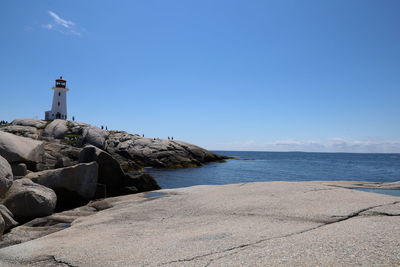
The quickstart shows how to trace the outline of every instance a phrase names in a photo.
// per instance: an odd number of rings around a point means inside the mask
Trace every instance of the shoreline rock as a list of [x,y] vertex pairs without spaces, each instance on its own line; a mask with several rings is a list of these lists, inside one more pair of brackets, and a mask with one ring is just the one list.
[[12,185],[3,198],[0,203],[7,207],[17,221],[21,220],[23,221],[38,217],[50,215],[54,212],[56,205],[57,197],[53,190],[44,186],[35,183],[28,179],[25,178],[14,181]]
[[[41,265],[57,263],[53,260],[72,266],[152,266],[167,265],[203,266],[207,265],[222,266],[240,265],[253,266],[285,266],[289,265],[310,266],[394,265],[400,261],[400,198],[390,196],[340,188],[325,182],[265,182],[210,186],[198,186],[158,191],[164,195],[153,197],[145,193],[105,199],[74,210],[50,216],[13,229],[3,238],[12,245],[12,232],[18,233],[19,229],[32,233],[35,227],[43,227],[40,238],[0,249],[0,265],[32,266],[40,261]],[[46,235],[56,229],[51,220],[63,230]],[[69,227],[61,228],[64,220]],[[14,240],[18,241],[16,233]]]
[[89,163],[83,163],[69,167],[55,169],[53,170],[47,170],[39,172],[33,172],[25,176],[25,179],[29,179],[38,184],[42,185],[55,191],[58,199],[58,205],[69,205],[80,204],[90,200],[94,197],[97,188],[98,172],[98,164],[94,161]]
[[[0,126],[0,202],[12,213],[8,214],[20,223],[35,218],[49,215],[56,211],[69,210],[86,204],[91,200],[161,189],[154,178],[142,170],[146,167],[171,168],[196,167],[208,162],[219,161],[225,158],[194,145],[180,141],[145,138],[141,136],[120,131],[107,131],[88,124],[63,120],[44,121],[27,118],[15,120],[10,124]],[[9,226],[15,226],[10,221],[6,212],[2,214],[0,231],[8,231]],[[17,235],[16,231],[10,230]]]
[[107,131],[91,125],[72,121],[60,120],[55,120],[50,122],[33,119],[17,119],[12,122],[11,125],[0,128],[0,132],[10,132],[15,135],[28,137],[33,139],[42,141],[46,150],[45,159],[38,171],[44,168],[54,168],[56,163],[59,158],[69,158],[73,164],[77,162],[76,156],[70,157],[67,152],[63,153],[62,145],[69,150],[79,149],[88,144],[94,145],[108,153],[118,161],[125,172],[140,170],[146,167],[163,168],[179,168],[196,167],[211,162],[217,162],[229,158],[224,156],[220,156],[195,145],[181,141],[155,138],[147,138],[136,134],[132,134],[122,131]]

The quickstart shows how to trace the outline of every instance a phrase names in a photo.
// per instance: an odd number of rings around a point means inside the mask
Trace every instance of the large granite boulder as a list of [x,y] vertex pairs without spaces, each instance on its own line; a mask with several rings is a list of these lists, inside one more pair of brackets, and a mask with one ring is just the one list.
[[10,125],[8,126],[0,128],[2,129],[0,130],[6,132],[16,135],[33,139],[38,139],[39,137],[39,131],[37,128],[30,126]]
[[15,164],[11,164],[12,174],[13,172],[14,177],[22,177],[26,175],[27,173],[27,168],[26,164],[22,163],[13,163]]
[[221,160],[226,158],[215,154],[197,146],[187,143],[179,141],[154,138],[145,138],[138,135],[134,135],[119,131],[110,131],[110,134],[107,139],[106,142],[105,150],[114,156],[119,155],[123,160],[128,161],[130,160],[143,167],[170,168],[195,167],[200,166],[204,163]]
[[11,186],[13,182],[13,175],[12,170],[10,165],[4,158],[0,156],[0,197],[6,193],[9,189]]
[[44,130],[44,135],[46,136],[53,137],[58,139],[62,138],[67,134],[68,130],[67,123],[69,121],[58,119],[57,119],[53,121],[48,125],[46,127]]
[[17,119],[11,122],[11,125],[23,126],[27,126],[41,129],[44,128],[47,122],[42,120],[29,118],[23,118],[21,119]]
[[113,158],[110,154],[92,145],[88,145],[80,152],[79,161],[83,163],[96,161],[99,167],[98,172],[98,189],[96,192],[96,198],[100,198],[148,191],[160,189],[160,187],[152,176],[144,172],[136,172],[125,174],[117,160]]
[[104,151],[92,145],[87,145],[80,153],[79,158],[79,162],[82,163],[97,162],[98,166],[98,184],[100,185],[96,193],[96,197],[103,197],[116,196],[121,194],[121,191],[124,185],[125,174],[117,160],[114,159],[111,155]]
[[99,128],[91,126],[90,127],[84,128],[83,133],[84,139],[84,143],[86,144],[90,144],[102,149],[104,148],[105,141],[108,136],[108,132]]
[[56,168],[67,167],[78,164],[79,154],[81,149],[61,142],[58,140],[54,140],[52,141],[44,141],[45,154],[43,158],[44,169],[52,169]]
[[92,199],[96,192],[98,176],[98,165],[95,161],[91,163],[84,163],[68,167],[31,173],[24,177],[33,181],[34,182],[52,189],[57,193],[59,204],[72,204],[80,202],[84,200],[88,200]]
[[400,205],[398,197],[346,189],[335,186],[327,186],[325,182],[266,182],[211,186],[197,186],[178,189],[162,190],[160,194],[138,194],[106,199],[110,208],[95,214],[78,218],[65,230],[20,244],[0,249],[0,265],[25,266],[199,266],[398,266],[400,261]]
[[49,215],[53,213],[56,206],[57,199],[56,195],[52,189],[43,186],[35,183],[28,179],[23,178],[15,181],[11,187],[5,195],[1,203],[8,208],[17,220],[22,219],[22,220],[44,216]]
[[[197,146],[185,142],[155,138],[148,138],[135,134],[131,134],[121,131],[109,131],[84,123],[62,120],[59,119],[49,122],[33,119],[20,119],[13,121],[11,125],[1,128],[0,131],[9,132],[21,136],[37,139],[56,146],[62,145],[74,148],[80,148],[88,144],[93,145],[109,153],[112,157],[118,161],[125,172],[135,171],[140,170],[144,167],[169,168],[179,168],[200,166],[205,163],[222,160],[226,158],[215,154]],[[45,158],[43,164],[39,164],[37,168],[32,168],[28,164],[28,168],[36,171],[40,170],[70,166],[76,163],[76,159],[63,155],[66,153],[59,153],[62,149],[54,148],[50,153],[46,150]],[[46,145],[50,147],[53,145]]]
[[0,216],[0,241],[2,238],[3,233],[5,230],[5,222],[2,216]]
[[130,173],[125,176],[124,185],[126,189],[129,189],[136,188],[138,192],[143,192],[156,190],[161,189],[161,188],[153,177],[147,173],[143,172],[132,172],[134,173]]
[[34,168],[37,163],[42,161],[44,153],[44,147],[43,142],[34,140],[27,138],[22,137],[12,134],[0,131],[0,156],[4,157],[9,163],[21,163],[19,162],[27,163],[28,167]]
[[[17,223],[13,218],[13,214],[7,209],[7,207],[1,204],[0,205],[0,218],[2,218],[5,224],[4,227],[4,231],[6,231],[9,229],[14,227],[18,225],[18,221]],[[0,235],[1,237],[1,233]]]

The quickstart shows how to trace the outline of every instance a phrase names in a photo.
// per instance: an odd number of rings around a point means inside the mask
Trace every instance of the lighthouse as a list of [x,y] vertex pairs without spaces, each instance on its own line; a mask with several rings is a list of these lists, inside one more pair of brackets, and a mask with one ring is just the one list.
[[60,78],[55,80],[55,85],[52,89],[54,92],[52,106],[51,110],[45,112],[45,120],[63,119],[66,120],[67,118],[67,91],[69,90],[66,86],[66,80],[64,80],[61,76]]

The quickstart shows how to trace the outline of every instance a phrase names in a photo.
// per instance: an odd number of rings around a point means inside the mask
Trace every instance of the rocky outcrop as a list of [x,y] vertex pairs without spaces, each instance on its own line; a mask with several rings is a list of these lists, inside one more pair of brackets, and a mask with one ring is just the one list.
[[52,141],[44,141],[44,145],[45,153],[43,159],[43,170],[66,167],[72,166],[78,164],[79,154],[81,149],[64,143],[59,140],[54,140]]
[[154,178],[147,174],[142,172],[136,172],[129,174],[125,174],[117,160],[116,160],[108,153],[92,145],[88,145],[80,152],[79,161],[84,163],[96,161],[98,165],[98,189],[96,192],[96,198],[101,198],[148,191],[160,189],[160,188]]
[[[6,231],[18,225],[18,221],[17,223],[13,218],[13,214],[7,209],[7,207],[1,204],[0,205],[0,217],[2,217],[4,222],[4,231]],[[1,233],[0,235],[1,237]]]
[[67,125],[68,121],[64,120],[57,119],[53,121],[48,125],[46,127],[44,130],[44,135],[49,137],[53,137],[59,139],[64,138],[68,131],[68,129]]
[[2,216],[0,216],[0,241],[2,238],[3,233],[5,230],[5,222]]
[[0,248],[22,243],[42,237],[71,227],[72,223],[76,220],[80,218],[95,214],[99,211],[112,207],[112,204],[105,200],[97,200],[99,201],[94,201],[84,206],[50,215],[45,217],[37,218],[24,224],[14,228],[5,235],[2,241],[0,238]]
[[0,131],[0,156],[4,157],[9,163],[26,163],[30,169],[35,169],[37,163],[42,161],[44,153],[44,147],[43,142],[38,141],[8,133]]
[[127,189],[138,192],[143,192],[161,189],[161,188],[151,175],[147,173],[143,172],[134,172],[126,175],[124,181],[124,185]]
[[22,163],[13,163],[15,164],[11,164],[11,166],[12,172],[15,177],[22,177],[26,175],[27,173],[27,168],[26,164]]
[[[146,138],[136,134],[131,134],[121,131],[107,131],[88,124],[62,120],[55,120],[50,123],[43,121],[31,119],[23,119],[13,121],[11,126],[0,128],[0,131],[8,131],[18,135],[41,140],[45,143],[45,147],[58,146],[64,145],[75,148],[79,148],[89,144],[93,145],[107,152],[119,162],[125,172],[142,169],[144,167],[170,168],[196,167],[209,162],[222,160],[227,157],[219,156],[204,149],[194,145],[180,141],[169,140],[154,138]],[[66,166],[76,164],[77,160],[65,155],[55,155],[59,149],[50,149],[46,151],[44,163],[37,169],[40,170]],[[21,128],[11,128],[13,127],[23,127]]]
[[108,131],[106,131],[96,127],[91,126],[83,129],[83,140],[85,144],[88,144],[93,145],[99,148],[104,149],[105,142],[107,137],[109,136]]
[[4,195],[9,189],[11,186],[13,182],[13,175],[11,167],[9,163],[1,156],[0,157],[0,197]]
[[[99,203],[86,207],[87,212],[93,215],[79,217],[69,225],[68,229],[20,244],[0,249],[0,265],[10,263],[14,266],[43,266],[60,263],[70,266],[375,266],[397,266],[399,262],[400,234],[400,203],[398,197],[363,192],[324,185],[323,182],[265,182],[215,186],[199,186],[159,191],[158,197],[145,193],[105,199],[107,203]],[[36,224],[42,225],[51,224],[51,218],[41,223],[37,219]],[[100,212],[88,211],[91,207],[104,210]],[[10,233],[3,237],[7,241]]]
[[119,131],[111,131],[109,136],[106,141],[106,150],[112,155],[117,154],[126,160],[130,160],[143,167],[172,168],[195,167],[200,166],[204,163],[221,160],[224,158],[197,146],[187,143],[179,141],[158,139],[156,138],[145,138],[138,135],[134,135]]
[[37,128],[29,126],[10,125],[9,126],[3,127],[1,130],[5,132],[11,133],[16,135],[33,139],[38,139],[40,134]]
[[29,179],[36,183],[52,189],[56,192],[58,199],[58,204],[61,205],[78,203],[85,200],[89,200],[93,198],[96,192],[98,175],[98,165],[95,161],[91,163],[84,163],[68,167],[51,170],[47,170],[28,174],[25,178]]
[[22,119],[17,119],[11,122],[11,125],[22,126],[26,126],[41,129],[45,128],[45,127],[47,123],[48,122],[37,119],[25,118],[24,118]]
[[8,208],[17,220],[18,221],[19,219],[24,220],[49,215],[53,213],[56,206],[57,197],[53,190],[43,186],[35,183],[28,179],[20,179],[15,181],[14,181],[12,186],[7,192],[4,197],[1,203]]
[[95,195],[98,197],[104,197],[115,196],[120,195],[123,190],[124,184],[125,174],[120,165],[111,155],[100,149],[94,146],[90,145],[84,148],[81,152],[79,156],[79,162],[84,163],[97,162],[98,166],[98,181],[99,185],[98,190]]

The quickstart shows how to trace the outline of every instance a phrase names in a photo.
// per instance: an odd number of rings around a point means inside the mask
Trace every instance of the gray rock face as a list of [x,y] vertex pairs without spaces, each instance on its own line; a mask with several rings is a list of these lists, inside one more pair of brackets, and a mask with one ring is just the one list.
[[46,121],[39,120],[39,119],[24,118],[22,119],[17,119],[11,122],[11,125],[23,126],[27,126],[37,128],[44,128],[46,124]]
[[6,132],[11,133],[20,136],[29,138],[34,139],[38,139],[39,137],[39,132],[37,129],[37,128],[30,126],[10,125],[8,126],[0,128],[2,129],[0,130]]
[[2,216],[0,216],[0,241],[2,238],[3,233],[5,230],[5,222]]
[[13,163],[15,164],[11,164],[11,166],[12,172],[14,176],[18,176],[21,177],[26,175],[27,173],[27,168],[26,164],[22,163]]
[[70,166],[78,164],[79,153],[81,149],[59,142],[59,140],[54,140],[50,142],[48,141],[44,141],[45,154],[43,158],[43,162],[45,166],[44,170],[45,169],[51,169]]
[[204,163],[220,160],[224,158],[197,146],[180,141],[146,138],[136,135],[132,135],[125,132],[116,131],[112,131],[106,141],[106,150],[112,155],[119,155],[127,160],[131,160],[144,167],[171,168],[193,167],[200,166]]
[[101,210],[103,210],[111,207],[106,200],[97,201],[91,202],[88,205],[65,211],[58,213],[56,213],[46,217],[37,218],[24,224],[14,228],[8,233],[3,236],[3,240],[0,240],[0,248],[9,246],[25,242],[45,236],[55,232],[61,231],[65,229],[70,227],[73,222],[81,217],[92,215]]
[[68,131],[67,122],[68,121],[64,120],[57,119],[53,121],[48,125],[46,127],[44,130],[44,134],[47,136],[53,137],[59,139],[64,137],[67,133]]
[[4,221],[5,225],[4,227],[4,231],[6,231],[9,229],[14,227],[18,225],[18,221],[17,223],[13,218],[13,215],[4,205],[0,204],[0,217],[2,217]]
[[143,172],[138,172],[130,174],[125,174],[117,160],[116,160],[108,153],[92,145],[87,145],[81,152],[79,158],[79,162],[97,162],[99,167],[98,170],[98,189],[96,192],[96,198],[101,198],[147,191],[161,189],[152,176]]
[[[88,124],[62,120],[55,120],[50,123],[43,121],[31,119],[22,119],[13,121],[12,125],[0,129],[0,131],[10,132],[17,135],[45,141],[52,144],[55,143],[73,147],[82,147],[87,144],[93,145],[107,152],[120,163],[124,171],[140,170],[144,167],[171,168],[193,167],[200,166],[204,163],[226,159],[197,146],[185,142],[170,140],[164,140],[156,138],[145,138],[141,136],[120,131],[106,131],[94,126]],[[52,153],[46,153],[46,158],[43,164],[45,169],[69,165],[77,162],[69,157],[71,163],[66,160],[65,156],[55,155],[59,150],[55,149]]]
[[20,218],[24,219],[45,216],[49,215],[53,213],[55,208],[57,199],[56,195],[53,190],[43,186],[35,183],[28,179],[20,179],[15,181],[2,200],[2,204],[6,206],[11,212],[17,220]]
[[38,141],[18,136],[8,133],[0,131],[0,155],[6,159],[10,163],[18,163],[22,162],[30,164],[35,164],[42,161],[44,153],[44,147],[43,142]]
[[86,128],[85,128],[83,132],[84,139],[84,143],[93,145],[99,148],[103,149],[104,147],[105,141],[108,136],[108,135],[107,131],[101,129],[96,127],[91,126]]
[[11,186],[13,182],[13,175],[12,170],[10,165],[4,158],[0,156],[0,197],[2,196],[8,191]]
[[95,161],[91,163],[84,163],[68,167],[51,170],[47,170],[29,174],[25,177],[32,180],[34,182],[52,189],[56,192],[59,202],[74,203],[82,199],[90,199],[94,196],[97,187],[98,171],[98,165]]
[[120,195],[124,184],[125,174],[121,168],[120,164],[109,154],[102,150],[92,145],[87,145],[81,152],[79,156],[79,162],[84,163],[97,162],[98,166],[98,182],[100,185],[96,193],[96,197],[106,197]]
[[127,174],[124,181],[125,187],[130,188],[134,187],[135,188],[136,188],[138,192],[143,192],[156,190],[161,189],[161,188],[153,177],[147,173],[143,172],[134,172],[136,173],[131,173]]
[[[28,242],[0,249],[0,265],[10,263],[20,266],[36,264],[54,263],[54,259],[71,266],[255,266],[397,266],[400,260],[400,205],[398,197],[369,193],[329,186],[321,182],[267,182],[217,186],[200,186],[159,191],[165,195],[151,198],[146,193],[106,199],[112,208],[75,220],[68,229]],[[47,256],[52,255],[53,262],[46,262]]]

